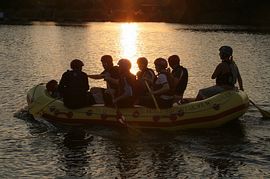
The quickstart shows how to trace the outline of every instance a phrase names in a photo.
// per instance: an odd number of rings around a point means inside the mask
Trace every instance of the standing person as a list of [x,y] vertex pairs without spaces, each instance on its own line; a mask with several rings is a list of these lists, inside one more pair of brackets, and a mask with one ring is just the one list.
[[119,88],[118,92],[113,100],[113,104],[114,104],[118,107],[132,107],[136,99],[136,76],[134,75],[130,72],[131,66],[131,64],[129,60],[127,59],[120,59],[118,63],[119,67],[120,74],[121,74],[119,82]]
[[182,101],[184,93],[186,89],[188,81],[188,70],[184,67],[180,65],[180,59],[178,55],[173,55],[168,58],[168,61],[169,65],[172,69],[172,73],[174,80],[174,90],[175,100],[178,101]]
[[95,103],[92,95],[88,92],[89,88],[88,78],[86,73],[82,72],[82,68],[84,65],[82,61],[78,59],[75,59],[71,61],[70,66],[72,70],[68,70],[63,74],[61,79],[59,83],[59,90],[63,97],[64,105],[69,108],[74,109],[84,107],[88,105],[91,105]]
[[240,90],[244,90],[243,88],[243,84],[241,76],[238,68],[235,62],[234,62],[232,54],[233,54],[233,49],[229,46],[223,46],[219,48],[219,54],[220,58],[222,61],[217,66],[214,72],[213,73],[211,78],[216,80],[216,85],[211,87],[199,90],[199,92],[196,98],[196,100],[201,100],[215,95],[226,90],[232,90],[236,89],[235,86],[236,82],[238,82]]
[[137,59],[137,63],[140,71],[138,71],[136,75],[138,84],[138,95],[141,96],[146,95],[148,92],[148,90],[145,84],[145,80],[149,85],[151,88],[154,83],[154,81],[156,77],[154,71],[151,69],[147,67],[148,63],[148,61],[145,57],[141,57]]
[[106,84],[107,88],[106,89],[97,87],[91,88],[91,91],[95,97],[96,100],[101,102],[98,103],[105,103],[105,105],[111,105],[112,103],[112,96],[113,96],[117,93],[120,75],[119,72],[119,67],[113,65],[113,60],[111,56],[109,55],[103,55],[101,58],[102,65],[104,69],[104,71],[99,74],[92,75],[88,75],[89,78],[94,79],[104,79],[105,82],[106,80]]

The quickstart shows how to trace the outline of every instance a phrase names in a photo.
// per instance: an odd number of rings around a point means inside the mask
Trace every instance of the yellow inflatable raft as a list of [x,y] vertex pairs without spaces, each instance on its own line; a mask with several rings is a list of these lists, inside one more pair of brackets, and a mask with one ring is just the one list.
[[29,90],[27,94],[27,100],[29,107],[29,112],[35,117],[40,116],[51,122],[69,125],[92,125],[97,124],[113,126],[129,126],[133,128],[144,128],[174,130],[196,128],[211,128],[220,126],[243,115],[246,112],[249,105],[249,99],[245,92],[241,91],[227,91],[202,101],[198,101],[180,105],[174,104],[172,108],[159,110],[140,106],[136,106],[132,108],[125,108],[117,109],[109,107],[105,107],[102,105],[96,105],[74,110],[66,108],[61,100],[55,99],[49,96],[44,84],[40,84]]

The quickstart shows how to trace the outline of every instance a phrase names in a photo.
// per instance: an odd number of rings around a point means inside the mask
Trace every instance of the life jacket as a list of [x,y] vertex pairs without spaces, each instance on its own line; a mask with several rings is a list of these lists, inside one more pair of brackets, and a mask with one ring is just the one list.
[[125,92],[124,90],[126,83],[131,86],[132,90],[132,96],[130,96],[126,98],[122,99],[117,102],[117,106],[122,108],[129,107],[133,106],[137,97],[136,78],[136,76],[130,73],[125,75],[124,75],[120,77],[119,86],[119,88],[117,92],[116,97],[120,96]]
[[155,74],[153,70],[149,68],[145,68],[147,69],[145,71],[141,71],[138,73],[137,74],[138,80],[142,79],[147,73],[152,74],[154,77],[155,75]]
[[180,94],[183,95],[183,94],[186,89],[188,81],[188,73],[187,69],[182,66],[179,65],[176,69],[173,69],[172,74],[174,78],[177,78],[181,80],[177,83],[179,84],[174,84],[175,92],[176,94]]
[[[108,73],[110,77],[114,78],[115,79],[119,79],[120,77],[119,71],[119,67],[117,66],[114,66],[112,67],[110,69],[106,70],[104,70],[101,74],[107,75],[105,74]],[[106,83],[110,86],[109,87],[115,90],[119,89],[118,88],[118,85],[108,82]]]
[[129,85],[132,87],[132,91],[133,95],[131,96],[135,96],[137,93],[137,88],[138,84],[137,86],[136,76],[130,73],[129,73],[125,75],[120,77],[120,79],[119,83],[120,83],[118,88],[118,92],[117,96],[119,96],[124,93],[125,81],[124,81],[125,79],[128,84]]
[[60,91],[63,95],[63,101],[65,105],[66,106],[70,108],[79,108],[87,105],[88,103],[88,96],[87,92],[89,89],[88,79],[86,73],[85,73],[81,71],[69,71],[68,69],[68,71],[64,73],[60,81],[59,85],[59,89]]
[[237,74],[238,72],[235,66],[234,62],[223,61],[228,65],[229,70],[230,71],[221,75],[217,76],[216,80],[216,84],[221,86],[222,85],[227,85],[232,87],[236,84],[237,78]]
[[[137,86],[136,88],[139,95],[143,95],[147,93],[148,91],[148,90],[145,84],[143,77],[148,74],[149,74],[154,77],[153,82],[155,82],[156,78],[155,73],[152,69],[148,68],[147,67],[145,71],[139,71],[137,74]],[[149,85],[151,88],[150,84]]]
[[[166,95],[170,96],[173,95],[174,83],[172,74],[168,72],[161,72],[158,74],[162,74],[166,75],[169,86],[170,89],[166,92],[162,94],[159,95]],[[163,84],[158,84],[154,83],[154,90],[157,90],[162,88]],[[155,81],[156,83],[157,78]]]

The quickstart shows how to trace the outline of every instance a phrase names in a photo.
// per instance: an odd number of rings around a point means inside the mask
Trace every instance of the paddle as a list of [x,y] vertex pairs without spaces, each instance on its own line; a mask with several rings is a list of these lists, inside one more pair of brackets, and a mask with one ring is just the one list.
[[156,108],[160,113],[160,109],[158,105],[155,97],[152,92],[152,91],[149,86],[147,81],[146,80],[144,81],[147,88],[154,102]]
[[135,128],[128,124],[125,117],[121,112],[118,106],[116,105],[118,104],[114,104],[114,106],[116,110],[116,117],[118,122],[122,124],[121,125],[125,126],[126,128],[131,130],[134,131],[139,134],[143,134],[143,132]]
[[117,121],[119,122],[126,127],[128,127],[128,124],[126,122],[125,116],[122,114],[116,104],[115,103],[116,115]]
[[250,99],[249,98],[250,103],[260,111],[260,112],[264,119],[265,118],[270,118],[270,112],[267,111],[262,109],[257,105]]
[[44,105],[39,106],[33,102],[29,107],[28,111],[34,116],[40,114],[41,111],[43,110],[49,105],[59,99],[60,98],[55,98],[51,100]]

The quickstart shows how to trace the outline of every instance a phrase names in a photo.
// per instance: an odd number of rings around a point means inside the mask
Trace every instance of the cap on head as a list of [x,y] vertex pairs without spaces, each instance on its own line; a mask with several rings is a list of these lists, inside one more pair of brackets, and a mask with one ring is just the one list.
[[169,64],[172,65],[178,65],[180,63],[180,59],[178,55],[173,55],[169,57],[168,60]]
[[101,58],[101,62],[104,63],[113,64],[113,59],[111,55],[103,55]]
[[168,65],[167,61],[163,58],[157,58],[154,62],[154,64],[162,69],[166,69],[168,66]]
[[81,69],[82,65],[83,67],[84,65],[82,61],[78,59],[75,59],[71,61],[70,65],[71,69],[74,69],[72,70],[77,69]]
[[141,57],[137,59],[137,64],[142,64],[147,66],[148,65],[148,61],[147,58],[143,57]]
[[122,69],[122,67],[127,70],[130,70],[131,68],[131,62],[127,59],[120,59],[118,62],[119,67],[121,67]]
[[221,46],[219,49],[220,53],[223,55],[228,56],[232,56],[233,52],[233,49],[229,46]]

